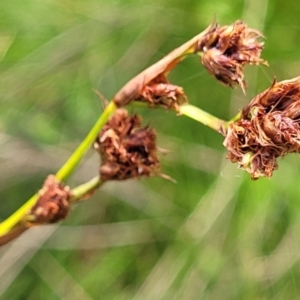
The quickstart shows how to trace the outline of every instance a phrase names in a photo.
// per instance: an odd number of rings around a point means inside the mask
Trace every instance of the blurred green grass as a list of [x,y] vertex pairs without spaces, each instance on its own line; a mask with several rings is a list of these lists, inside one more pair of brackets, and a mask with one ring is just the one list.
[[[250,180],[249,176],[226,161],[221,136],[192,120],[160,110],[136,109],[143,115],[145,123],[157,127],[159,146],[173,150],[162,158],[163,171],[177,180],[177,185],[159,178],[108,184],[85,203],[78,205],[67,220],[59,226],[47,226],[30,230],[15,242],[0,249],[0,299],[185,299],[299,299],[300,222],[299,213],[300,209],[298,176],[300,167],[299,156],[292,155],[279,162],[279,168],[271,179]],[[154,0],[150,1],[58,1],[17,0],[0,2],[0,190],[0,220],[4,219],[23,203],[38,189],[47,174],[55,172],[75,148],[101,112],[101,103],[92,90],[97,89],[109,99],[130,78],[206,27],[214,17],[223,25],[242,18],[249,26],[259,28],[266,37],[263,57],[269,61],[270,67],[247,67],[248,90],[246,97],[238,90],[226,89],[209,76],[195,58],[186,60],[172,75],[172,81],[184,86],[191,103],[228,120],[256,94],[266,88],[275,76],[280,80],[298,76],[300,72],[299,56],[300,40],[300,8],[297,2],[273,0],[259,2],[234,0],[216,1],[191,0],[185,1]],[[96,175],[98,157],[91,152],[71,180],[72,187]]]

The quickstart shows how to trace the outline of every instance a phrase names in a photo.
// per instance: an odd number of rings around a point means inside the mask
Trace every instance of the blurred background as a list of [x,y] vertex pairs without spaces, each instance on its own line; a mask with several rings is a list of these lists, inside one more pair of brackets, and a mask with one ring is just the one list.
[[[58,225],[40,227],[29,230],[18,239],[0,249],[0,299],[113,299],[117,300],[202,299],[298,299],[300,294],[300,187],[299,183],[300,159],[296,154],[279,161],[279,168],[271,179],[251,180],[249,175],[227,161],[222,136],[194,121],[167,111],[129,108],[143,116],[144,123],[157,128],[159,146],[171,150],[169,154],[161,157],[162,171],[176,179],[177,183],[157,178],[108,183],[89,200],[76,206],[67,220]],[[129,1],[77,0],[16,0],[0,1],[0,221],[5,219],[37,191],[49,173],[55,173],[84,137],[98,117],[102,110],[101,100],[92,90],[97,89],[109,100],[124,83],[136,74],[207,27],[214,17],[223,26],[241,18],[251,27],[261,30],[266,38],[262,57],[269,61],[270,67],[246,67],[248,89],[245,97],[240,90],[226,89],[208,75],[196,57],[186,59],[171,75],[172,82],[184,87],[191,103],[225,119],[232,117],[255,95],[268,87],[275,76],[279,81],[300,75],[300,7],[297,1],[203,0],[133,0]],[[90,151],[79,168],[68,182],[73,187],[97,175],[98,156]]]

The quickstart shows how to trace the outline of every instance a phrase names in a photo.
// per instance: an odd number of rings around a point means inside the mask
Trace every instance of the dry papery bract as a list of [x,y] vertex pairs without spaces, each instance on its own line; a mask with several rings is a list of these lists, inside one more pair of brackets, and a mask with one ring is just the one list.
[[170,72],[189,54],[200,54],[202,63],[207,70],[218,80],[227,86],[233,87],[237,84],[241,86],[244,92],[245,86],[243,67],[248,64],[268,63],[259,57],[263,48],[263,43],[257,40],[263,36],[260,32],[247,26],[243,21],[237,21],[230,25],[220,27],[217,23],[213,22],[202,32],[172,51],[156,63],[146,69],[125,84],[116,94],[113,99],[115,103],[118,107],[122,107],[135,100],[145,101],[152,106],[161,106],[178,111],[178,107],[182,104],[187,102],[187,98],[182,87],[171,84],[167,79]]
[[141,91],[140,96],[137,101],[147,102],[149,106],[155,107],[156,106],[165,108],[173,110],[178,112],[181,105],[189,102],[186,96],[182,87],[174,85],[168,82],[165,76],[161,75],[144,87]]
[[141,118],[136,115],[128,115],[128,112],[124,109],[118,109],[116,112],[103,128],[94,144],[94,148],[99,152],[101,159],[100,173],[102,181],[113,180],[123,180],[131,178],[139,178],[143,176],[160,175],[160,166],[157,154],[156,141],[156,134],[154,130],[148,127],[141,127]]
[[237,162],[239,166],[251,174],[252,179],[256,179],[262,176],[271,177],[274,170],[278,168],[277,158],[282,157],[289,153],[300,153],[300,76],[292,79],[279,82],[274,81],[271,87],[258,95],[242,110],[240,119],[230,124],[227,133],[224,143],[225,147],[229,150],[228,158],[233,162]]
[[[170,54],[156,64],[153,65],[138,75],[126,84],[115,96],[114,101],[119,107],[127,105],[129,102],[134,101],[145,102],[151,107],[162,107],[166,109],[170,109],[178,112],[181,105],[188,103],[188,99],[182,87],[172,84],[168,81],[167,76],[171,70],[176,66],[180,60],[176,57],[163,67],[159,66],[161,62],[170,57],[173,52],[170,53]],[[162,72],[156,73],[162,69]]]
[[27,225],[43,224],[54,223],[59,221],[63,219],[68,215],[70,208],[70,200],[72,196],[71,190],[68,186],[64,186],[54,175],[49,175],[46,179],[41,190],[39,191],[38,195],[38,199],[35,205],[31,209],[25,217],[24,220]]
[[261,52],[263,48],[263,42],[259,42],[258,39],[263,36],[259,31],[248,27],[243,21],[236,21],[234,24],[221,27],[216,23],[200,42],[197,46],[197,51],[203,51],[201,58],[202,63],[209,73],[226,86],[233,87],[237,84],[241,86],[242,90],[245,92],[245,84],[243,67],[247,64],[259,64],[261,63],[267,65],[266,61],[260,58]]

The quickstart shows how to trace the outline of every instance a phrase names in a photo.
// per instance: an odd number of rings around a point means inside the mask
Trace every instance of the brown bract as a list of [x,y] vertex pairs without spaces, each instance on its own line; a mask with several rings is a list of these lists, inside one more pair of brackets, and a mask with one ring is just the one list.
[[197,45],[197,52],[203,51],[201,61],[205,68],[218,80],[226,86],[233,87],[237,84],[241,86],[242,89],[245,93],[245,84],[243,67],[247,64],[257,64],[261,63],[267,65],[267,62],[260,58],[260,55],[263,48],[263,42],[258,42],[258,38],[262,37],[262,34],[257,30],[250,28],[242,21],[236,21],[233,25],[219,27],[217,23]]
[[101,157],[100,175],[103,181],[110,180],[123,180],[131,178],[138,178],[142,176],[149,176],[160,173],[159,172],[160,167],[156,149],[156,134],[154,130],[148,127],[141,127],[141,119],[136,115],[129,116],[126,110],[122,109],[118,109],[114,115],[104,127],[94,144],[94,148],[98,151]]
[[174,85],[168,82],[164,75],[161,75],[142,88],[139,98],[136,100],[148,103],[152,107],[156,106],[163,107],[167,109],[171,109],[178,112],[181,105],[187,103],[187,98],[182,87]]
[[[178,101],[181,102],[186,97],[182,97],[183,93],[182,88],[173,85],[166,81],[166,77],[176,65],[184,59],[187,54],[194,53],[199,43],[214,26],[212,23],[205,30],[172,51],[160,60],[143,71],[126,83],[116,94],[113,98],[114,103],[119,107],[123,107],[129,103],[142,97],[149,99],[152,104],[154,103],[153,98],[164,98],[163,102],[165,107],[166,96],[169,107],[169,101],[174,101],[174,96],[178,95],[179,97]],[[157,84],[164,84],[159,87],[155,86]],[[175,88],[175,94],[171,91]],[[150,88],[150,93],[146,90]]]
[[69,202],[72,195],[70,188],[68,186],[64,186],[61,182],[58,181],[54,175],[49,175],[45,181],[43,186],[39,193],[39,197],[36,203],[27,215],[24,220],[28,225],[43,224],[54,223],[66,218],[70,208]]
[[300,153],[300,76],[296,78],[280,82],[274,81],[271,87],[258,95],[242,110],[240,120],[234,122],[229,125],[224,144],[229,151],[228,158],[250,173],[253,179],[258,178],[262,176],[271,177],[273,172],[278,166],[276,158],[284,156],[289,153]]

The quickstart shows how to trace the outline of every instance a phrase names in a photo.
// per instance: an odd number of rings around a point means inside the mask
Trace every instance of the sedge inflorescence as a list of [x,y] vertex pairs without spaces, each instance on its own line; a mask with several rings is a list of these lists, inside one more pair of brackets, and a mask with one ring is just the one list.
[[159,173],[160,167],[156,146],[156,135],[155,130],[147,126],[145,127],[141,127],[141,118],[136,115],[128,115],[128,112],[124,109],[118,109],[113,116],[104,127],[100,133],[94,144],[94,148],[99,152],[101,158],[100,173],[101,178],[103,181],[112,180],[123,180],[131,178],[139,178],[143,176],[151,176]]
[[53,175],[49,175],[46,179],[41,190],[39,191],[38,195],[38,199],[35,205],[31,209],[25,217],[24,222],[28,225],[42,224],[55,223],[67,217],[70,210],[70,200],[72,197],[72,193],[70,188],[62,183]]
[[201,52],[201,61],[204,67],[218,80],[225,85],[231,87],[235,86],[236,84],[240,85],[243,91],[245,92],[245,84],[243,67],[248,64],[268,64],[265,60],[261,59],[260,55],[263,48],[263,42],[257,40],[263,36],[259,31],[248,27],[243,21],[236,21],[234,24],[221,27],[217,24],[211,27],[211,29],[198,44],[196,50],[197,51]]
[[277,157],[283,157],[289,153],[300,153],[300,76],[296,78],[279,82],[274,81],[271,87],[258,95],[242,110],[240,119],[230,124],[227,130],[227,134],[224,143],[225,147],[229,150],[228,158],[233,162],[237,162],[239,166],[251,174],[252,179],[256,179],[262,176],[271,177],[274,170],[278,168]]

